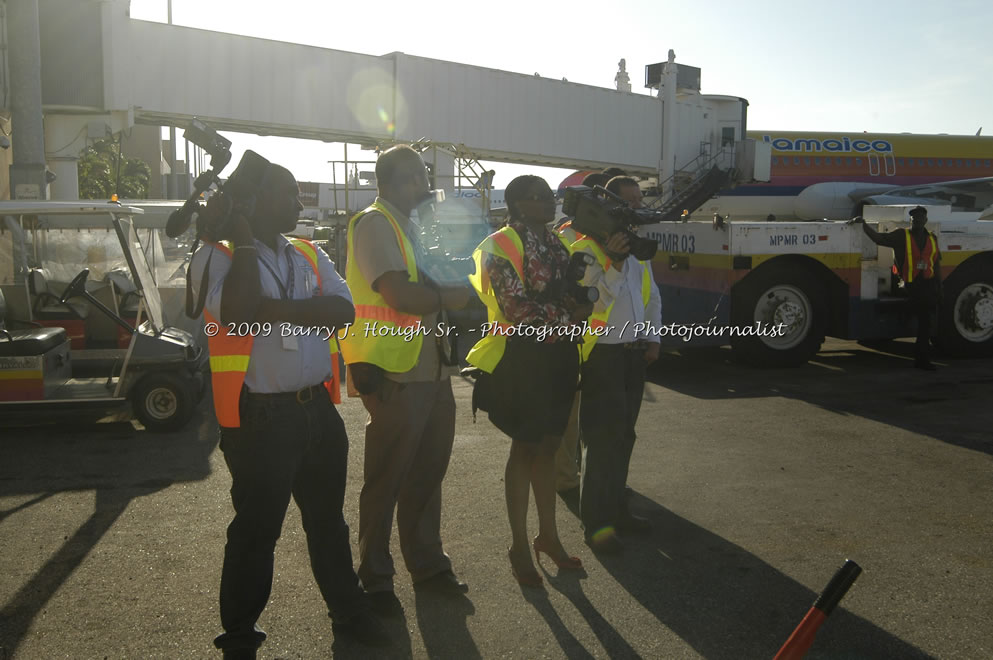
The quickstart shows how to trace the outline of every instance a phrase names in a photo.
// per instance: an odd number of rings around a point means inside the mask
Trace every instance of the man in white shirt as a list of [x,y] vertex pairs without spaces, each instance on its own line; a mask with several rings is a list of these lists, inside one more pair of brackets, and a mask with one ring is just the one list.
[[[659,357],[659,336],[651,331],[661,325],[661,300],[649,263],[630,258],[628,236],[617,232],[602,246],[589,238],[576,242],[575,247],[593,255],[599,264],[588,267],[583,285],[597,287],[599,294],[592,319],[606,315],[606,325],[590,350],[587,343],[582,371],[580,422],[583,447],[580,504],[580,513],[587,542],[597,553],[618,553],[624,548],[616,533],[641,533],[650,531],[649,521],[631,514],[624,494],[635,435],[635,426],[640,410],[647,366]],[[625,199],[632,208],[640,208],[642,195],[636,180],[618,175],[608,182],[607,189]]]

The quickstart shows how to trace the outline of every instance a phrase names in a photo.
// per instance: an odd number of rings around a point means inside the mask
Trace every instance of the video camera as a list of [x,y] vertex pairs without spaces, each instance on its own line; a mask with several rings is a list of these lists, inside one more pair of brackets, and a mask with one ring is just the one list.
[[[194,118],[183,136],[210,154],[210,169],[201,173],[194,182],[194,190],[181,208],[171,214],[167,222],[166,233],[171,239],[177,237],[189,229],[193,214],[197,216],[197,238],[215,242],[226,238],[226,230],[234,211],[249,217],[253,212],[256,193],[260,186],[269,163],[267,159],[252,151],[246,150],[234,172],[223,184],[218,175],[231,160],[230,142],[199,119]],[[205,209],[199,202],[201,194],[213,185],[217,185],[217,193]]]
[[553,281],[537,298],[539,303],[560,302],[565,297],[569,297],[580,305],[597,302],[599,298],[599,292],[597,288],[584,286],[579,283],[585,275],[587,266],[595,264],[596,260],[593,255],[583,252],[576,252],[571,255],[565,275],[562,279]]
[[602,246],[606,245],[610,236],[619,232],[629,237],[630,254],[640,261],[646,261],[652,259],[658,250],[657,241],[637,236],[634,228],[638,225],[653,224],[661,221],[661,213],[647,209],[631,209],[626,201],[602,187],[573,186],[566,188],[562,209],[565,214],[573,218],[572,228],[594,239]]

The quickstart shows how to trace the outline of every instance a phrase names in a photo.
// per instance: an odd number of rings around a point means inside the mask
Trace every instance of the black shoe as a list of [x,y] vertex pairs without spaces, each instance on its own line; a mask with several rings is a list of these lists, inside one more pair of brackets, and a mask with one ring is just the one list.
[[256,660],[257,655],[256,653],[256,649],[250,648],[233,648],[229,649],[223,649],[223,660]]
[[628,513],[616,521],[615,528],[619,531],[626,534],[646,534],[651,532],[652,528],[651,524],[648,519]]
[[375,613],[371,610],[366,610],[358,613],[345,620],[333,622],[332,629],[336,637],[343,635],[369,646],[385,646],[390,644],[391,640],[388,631]]
[[602,536],[602,538],[595,539],[589,536],[585,540],[586,544],[598,555],[617,555],[622,553],[624,549],[624,544],[615,533],[611,532]]
[[936,371],[937,367],[929,361],[915,361],[915,368],[928,371]]
[[370,593],[367,596],[371,604],[373,611],[381,617],[398,617],[403,616],[404,612],[402,605],[400,601],[393,591],[379,591]]
[[459,596],[469,591],[469,586],[465,583],[460,581],[450,569],[413,584],[415,591],[428,591],[441,594]]

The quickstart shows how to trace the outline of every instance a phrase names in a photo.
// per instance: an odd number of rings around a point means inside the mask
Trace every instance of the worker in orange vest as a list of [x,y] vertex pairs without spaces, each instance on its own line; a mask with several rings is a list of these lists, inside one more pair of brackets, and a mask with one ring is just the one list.
[[917,335],[915,347],[915,367],[929,371],[937,370],[930,360],[930,337],[941,294],[940,266],[941,256],[936,235],[926,229],[927,211],[924,207],[918,206],[909,212],[912,225],[911,229],[899,229],[882,234],[869,227],[860,215],[851,221],[861,224],[866,235],[876,244],[893,248],[896,262],[895,269],[903,281],[910,298],[917,321]]
[[[348,527],[341,512],[345,490],[348,443],[344,424],[331,399],[338,393],[333,381],[337,356],[332,354],[335,330],[354,321],[354,309],[349,290],[328,257],[310,243],[281,235],[294,230],[302,207],[296,178],[283,167],[269,164],[251,210],[236,206],[225,230],[227,242],[204,244],[194,255],[191,267],[195,295],[204,289],[205,333],[208,337],[215,409],[220,429],[220,446],[232,478],[231,494],[235,515],[228,528],[220,588],[220,614],[224,633],[214,640],[226,658],[253,658],[266,635],[255,625],[270,596],[276,546],[291,495],[301,511],[314,575],[329,611],[333,630],[372,645],[389,641],[386,629],[373,611],[353,569]],[[208,217],[226,212],[226,193],[213,196],[204,213]]]

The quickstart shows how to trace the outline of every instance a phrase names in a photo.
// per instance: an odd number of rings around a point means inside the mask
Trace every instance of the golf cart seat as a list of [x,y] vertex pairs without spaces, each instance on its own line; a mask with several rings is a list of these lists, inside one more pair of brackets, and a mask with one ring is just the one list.
[[60,346],[67,341],[66,329],[59,327],[34,327],[23,329],[8,329],[5,324],[6,306],[2,290],[0,290],[0,357],[17,357],[41,355],[52,349]]
[[88,316],[91,309],[88,304],[77,302],[61,302],[58,296],[51,292],[48,285],[48,275],[44,269],[32,268],[29,273],[29,289],[34,299],[32,307],[33,313],[39,321],[68,320],[85,320]]
[[35,268],[30,270],[28,276],[29,290],[33,297],[32,310],[33,317],[43,326],[65,328],[74,349],[86,349],[86,321],[91,309],[88,304],[77,302],[62,302],[59,297],[50,291],[48,284],[48,278],[46,270]]
[[115,289],[120,295],[118,302],[118,309],[120,314],[125,317],[134,317],[137,312],[140,301],[140,295],[130,277],[124,269],[114,269],[106,273],[104,277],[104,281],[112,283]]

